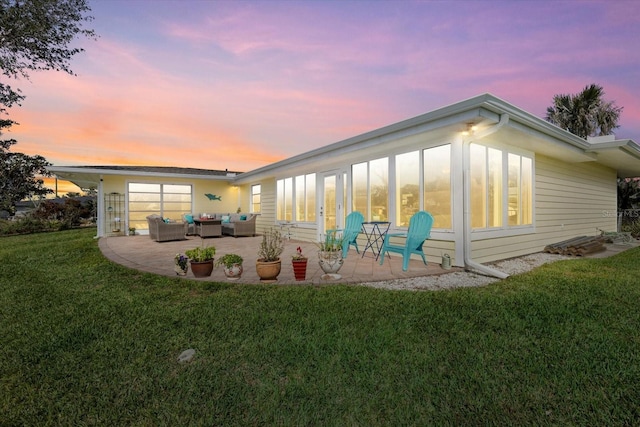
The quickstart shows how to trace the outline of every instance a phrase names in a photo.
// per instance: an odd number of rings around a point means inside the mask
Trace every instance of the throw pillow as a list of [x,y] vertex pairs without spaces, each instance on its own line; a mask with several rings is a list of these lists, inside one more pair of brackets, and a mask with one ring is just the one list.
[[185,215],[185,221],[186,219],[187,223],[192,224],[194,223],[193,216],[191,215]]
[[247,216],[245,215],[241,215],[240,218],[240,220],[245,221],[243,220],[247,220]]
[[165,218],[163,221],[166,223],[170,223],[170,219],[169,218]]
[[230,216],[226,215],[225,215],[223,216],[222,217],[222,221],[220,222],[225,223],[230,223]]

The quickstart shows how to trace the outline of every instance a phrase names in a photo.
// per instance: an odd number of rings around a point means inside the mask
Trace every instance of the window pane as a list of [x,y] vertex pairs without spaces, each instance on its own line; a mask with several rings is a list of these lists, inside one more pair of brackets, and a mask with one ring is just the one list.
[[368,198],[367,179],[368,181],[367,172],[367,162],[358,164],[352,166],[352,211],[358,211],[364,215],[365,219],[368,219]]
[[503,183],[502,178],[502,152],[496,149],[488,148],[488,187],[487,191],[488,199],[488,213],[489,227],[498,227],[502,226],[502,217],[503,213],[502,206],[502,187]]
[[532,202],[533,198],[532,191],[532,159],[513,154],[509,154],[509,217],[509,225],[523,225],[532,224]]
[[420,207],[419,182],[419,150],[414,152],[406,153],[396,156],[395,166],[396,168],[396,226],[408,226],[411,216],[418,211]]
[[295,179],[295,221],[305,221],[306,214],[305,209],[305,176],[296,176]]
[[520,190],[520,156],[509,154],[508,157],[508,197],[509,201],[508,214],[508,221],[509,225],[518,225],[520,222],[520,205],[521,207],[520,198],[521,197]]
[[521,225],[532,225],[533,213],[533,191],[532,187],[533,179],[533,174],[532,159],[526,157],[522,157],[521,166],[521,212],[522,218]]
[[285,220],[285,199],[284,184],[284,180],[278,180],[276,184],[276,219],[281,221]]
[[370,162],[370,175],[371,209],[371,219],[374,221],[384,221],[388,220],[388,205],[389,201],[388,192],[388,158],[382,158]]
[[337,210],[336,203],[336,176],[334,175],[324,177],[324,203],[323,201],[324,209],[324,230],[335,229],[337,226],[337,221],[336,214]]
[[165,203],[170,202],[191,202],[191,195],[189,194],[170,194],[164,193],[163,196],[163,200]]
[[191,187],[187,185],[170,185],[166,184],[164,185],[163,186],[163,191],[165,194],[168,193],[179,193],[189,195],[191,194]]
[[160,184],[137,183],[129,183],[129,192],[145,192],[149,193],[153,192],[158,193],[160,192]]
[[486,216],[487,209],[486,208],[486,163],[487,159],[486,152],[486,147],[471,143],[470,146],[470,178],[471,222],[472,228],[485,228],[487,223]]
[[316,174],[308,174],[305,179],[306,189],[305,201],[306,203],[306,216],[305,220],[313,223],[316,219]]
[[261,211],[261,185],[257,184],[259,185],[253,185],[251,188],[251,212],[256,213],[260,213]]
[[286,178],[284,181],[284,221],[293,221],[293,178]]
[[424,150],[424,209],[432,214],[434,218],[434,228],[452,228],[451,197],[451,145],[445,145]]

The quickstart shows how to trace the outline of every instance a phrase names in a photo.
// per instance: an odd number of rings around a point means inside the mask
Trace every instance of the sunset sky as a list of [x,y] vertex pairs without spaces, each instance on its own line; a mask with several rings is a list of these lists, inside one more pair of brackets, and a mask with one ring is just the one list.
[[591,82],[605,87],[605,98],[624,108],[616,137],[640,140],[640,4],[636,1],[246,1],[199,1],[91,0],[97,40],[80,40],[85,51],[71,61],[76,77],[53,71],[31,73],[31,81],[10,82],[27,96],[22,106],[10,109],[10,118],[20,123],[4,136],[19,140],[11,151],[39,154],[55,165],[157,165],[245,171],[488,92],[542,118],[556,93],[577,93]]

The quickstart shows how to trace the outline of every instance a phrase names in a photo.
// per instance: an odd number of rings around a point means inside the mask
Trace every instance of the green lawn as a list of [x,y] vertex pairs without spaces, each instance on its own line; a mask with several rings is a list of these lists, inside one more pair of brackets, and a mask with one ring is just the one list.
[[[346,286],[311,286],[245,285],[184,280],[145,274],[116,265],[102,258],[91,230],[70,231],[0,238],[0,425],[99,425],[110,426],[263,425],[322,426],[477,425],[633,425],[640,419],[640,250],[630,250],[611,258],[559,262],[487,287],[435,292],[388,291]],[[177,364],[177,356],[188,347],[197,351],[193,362]]]

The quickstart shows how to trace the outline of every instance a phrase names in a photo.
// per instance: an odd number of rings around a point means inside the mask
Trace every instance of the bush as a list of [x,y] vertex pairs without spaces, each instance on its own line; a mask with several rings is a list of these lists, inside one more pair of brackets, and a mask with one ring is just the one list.
[[624,222],[621,226],[621,231],[624,232],[630,232],[632,236],[636,238],[640,237],[640,219],[635,219],[637,220],[626,222]]
[[6,220],[0,221],[0,234],[5,235],[28,234],[46,231],[60,230],[60,222],[53,220],[46,220],[27,215],[26,217],[14,220]]

